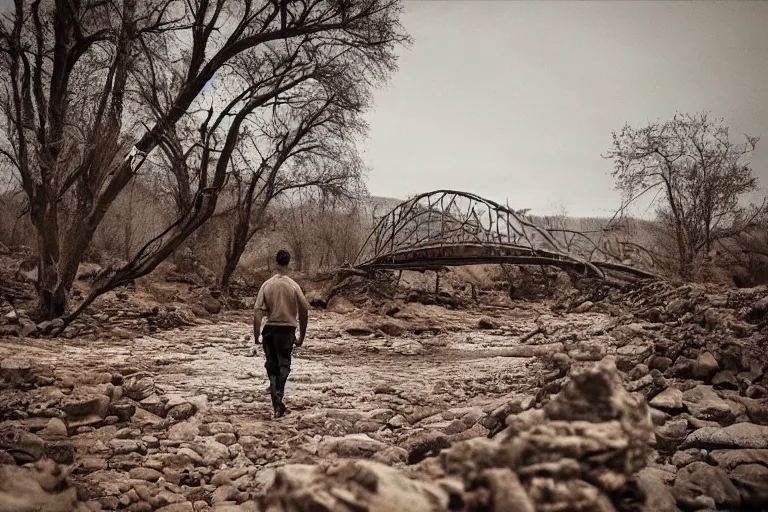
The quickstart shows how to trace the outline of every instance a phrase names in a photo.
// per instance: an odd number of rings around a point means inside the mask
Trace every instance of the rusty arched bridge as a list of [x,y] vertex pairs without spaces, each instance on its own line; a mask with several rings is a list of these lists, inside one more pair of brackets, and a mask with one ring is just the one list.
[[356,257],[353,267],[364,271],[381,270],[422,270],[464,265],[489,264],[548,265],[567,268],[605,278],[605,271],[614,271],[632,278],[652,278],[656,276],[650,272],[610,260],[590,237],[572,230],[544,227],[522,212],[470,193],[447,190],[439,190],[419,195],[401,203],[381,217]]

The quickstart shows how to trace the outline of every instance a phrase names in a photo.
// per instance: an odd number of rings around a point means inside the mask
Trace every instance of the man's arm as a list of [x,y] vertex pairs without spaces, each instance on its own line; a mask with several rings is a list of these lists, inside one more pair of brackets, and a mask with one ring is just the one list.
[[255,308],[254,311],[253,329],[254,331],[254,342],[258,344],[263,316],[263,314],[260,308]]
[[298,304],[299,328],[299,337],[296,344],[300,347],[303,343],[305,338],[308,322],[308,315],[309,305],[300,287],[296,285],[297,300]]
[[307,309],[299,308],[299,337],[296,344],[300,346],[304,343],[305,336],[308,323],[308,313]]
[[262,285],[259,290],[254,306],[254,318],[253,322],[254,336],[254,342],[258,344],[260,335],[261,327],[264,311],[266,308],[264,297],[264,286]]

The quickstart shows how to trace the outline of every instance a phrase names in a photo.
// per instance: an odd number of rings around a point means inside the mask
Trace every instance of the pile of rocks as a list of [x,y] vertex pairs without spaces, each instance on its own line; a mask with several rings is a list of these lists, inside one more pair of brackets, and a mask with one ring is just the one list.
[[99,299],[98,307],[83,313],[64,329],[64,320],[59,318],[48,321],[35,322],[26,313],[18,311],[9,307],[0,317],[0,336],[14,336],[29,337],[55,335],[69,339],[80,337],[110,337],[128,339],[136,336],[179,327],[210,323],[209,317],[222,311],[222,304],[206,288],[204,292],[196,292],[188,303],[152,304],[136,300],[122,292],[108,294]]
[[591,368],[575,373],[558,396],[539,409],[533,408],[508,416],[506,429],[493,438],[478,437],[459,442],[415,466],[409,474],[369,461],[345,460],[317,465],[288,465],[278,470],[273,484],[261,501],[265,509],[274,511],[327,510],[341,511],[368,510],[394,511],[399,510],[617,510],[641,503],[644,495],[633,483],[632,476],[645,466],[653,436],[653,426],[649,409],[643,398],[630,395],[623,387],[613,361],[608,359]]
[[640,473],[639,479],[645,486],[655,489],[652,502],[670,509],[720,509],[763,510],[768,507],[768,375],[768,360],[764,352],[768,343],[768,291],[765,287],[735,290],[699,285],[675,286],[669,283],[655,282],[593,296],[594,302],[582,296],[569,305],[589,312],[603,310],[622,304],[622,311],[612,310],[617,318],[609,330],[617,344],[606,352],[614,352],[627,388],[648,400],[656,427],[656,447],[651,466]]
[[31,364],[28,359],[12,357],[2,360],[0,371],[0,510],[43,510],[55,512],[93,510],[117,510],[174,512],[200,510],[260,510],[253,500],[262,494],[275,472],[266,465],[290,457],[291,445],[276,446],[280,424],[271,425],[275,433],[224,421],[221,414],[209,412],[206,395],[185,398],[163,393],[150,374],[129,369],[110,372],[66,372]]

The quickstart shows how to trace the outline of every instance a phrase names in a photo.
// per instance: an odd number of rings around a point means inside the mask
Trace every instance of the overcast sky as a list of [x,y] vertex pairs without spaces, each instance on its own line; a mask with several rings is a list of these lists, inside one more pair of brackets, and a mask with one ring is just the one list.
[[611,215],[619,203],[619,194],[613,190],[612,163],[600,157],[611,145],[611,130],[618,130],[627,122],[634,125],[671,118],[676,110],[692,113],[706,109],[727,121],[734,136],[745,133],[764,137],[751,161],[764,189],[768,189],[768,2],[652,2],[586,1],[546,2],[455,0],[446,2],[405,0],[404,25],[415,41],[411,47],[400,52],[399,69],[387,87],[375,93],[375,109],[368,117],[371,129],[364,156],[371,167],[368,190],[375,195],[403,198],[409,194],[444,188],[465,190],[541,214],[553,213],[564,206],[571,216]]

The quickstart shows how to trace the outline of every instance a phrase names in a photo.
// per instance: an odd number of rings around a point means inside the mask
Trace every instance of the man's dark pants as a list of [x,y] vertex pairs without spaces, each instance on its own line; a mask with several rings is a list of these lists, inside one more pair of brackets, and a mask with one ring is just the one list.
[[295,339],[296,328],[291,326],[275,326],[266,324],[262,331],[262,343],[266,361],[265,365],[270,383],[270,389],[273,405],[277,410],[278,403],[282,408],[282,400],[287,379],[291,369],[291,357]]

